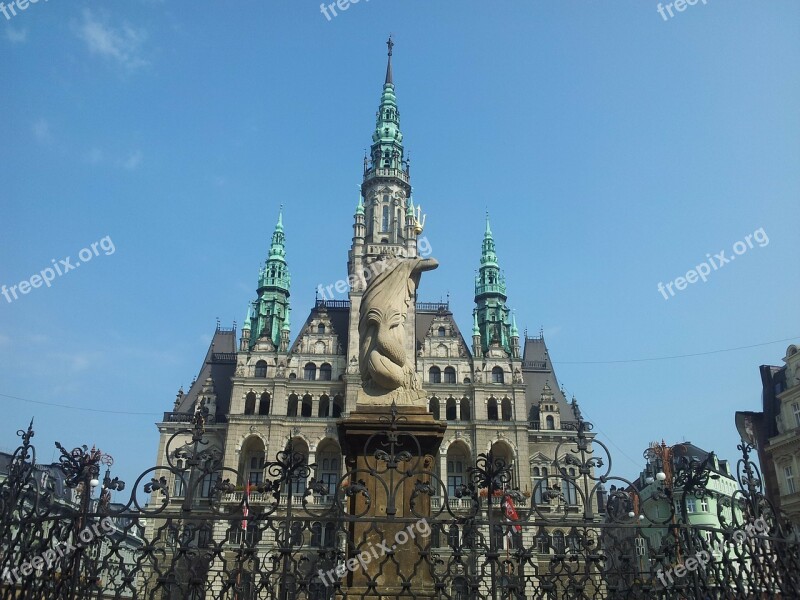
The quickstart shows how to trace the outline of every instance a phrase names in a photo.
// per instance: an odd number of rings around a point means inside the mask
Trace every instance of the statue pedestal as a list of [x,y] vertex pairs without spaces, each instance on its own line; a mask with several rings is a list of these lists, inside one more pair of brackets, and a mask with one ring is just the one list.
[[[357,406],[357,410],[338,422],[340,438],[352,485],[363,481],[368,495],[357,493],[348,500],[348,512],[358,518],[350,525],[348,560],[361,558],[361,562],[350,563],[345,581],[349,594],[362,598],[378,600],[399,596],[435,598],[430,558],[431,536],[428,520],[431,514],[430,495],[421,491],[420,486],[431,485],[434,495],[443,496],[440,484],[425,473],[435,472],[436,457],[447,425],[437,420],[422,406]],[[374,455],[380,450],[380,458]]]

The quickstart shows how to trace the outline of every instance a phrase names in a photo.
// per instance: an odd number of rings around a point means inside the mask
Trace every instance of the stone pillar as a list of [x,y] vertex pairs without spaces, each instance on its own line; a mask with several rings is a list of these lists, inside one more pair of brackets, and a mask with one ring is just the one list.
[[[431,535],[423,536],[420,530],[428,530],[419,520],[429,518],[431,513],[430,496],[424,494],[416,495],[412,511],[411,500],[417,481],[433,484],[434,495],[443,495],[436,482],[422,472],[436,472],[435,462],[447,423],[436,421],[422,406],[403,406],[391,408],[384,406],[360,406],[348,416],[338,422],[340,441],[346,457],[351,485],[363,481],[369,495],[369,501],[360,492],[349,499],[349,513],[359,517],[350,526],[349,535],[353,550],[348,557],[348,570],[342,583],[354,597],[373,600],[403,595],[418,598],[435,598],[429,557],[420,561],[420,554],[430,550]],[[374,457],[376,449],[385,452],[384,461]],[[356,561],[359,551],[366,566]],[[390,547],[389,555],[381,547]]]

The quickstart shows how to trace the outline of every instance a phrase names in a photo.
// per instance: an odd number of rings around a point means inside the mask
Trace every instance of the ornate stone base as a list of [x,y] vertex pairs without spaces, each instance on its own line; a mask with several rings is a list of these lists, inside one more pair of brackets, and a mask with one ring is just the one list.
[[[345,419],[338,421],[340,440],[351,476],[351,483],[364,482],[368,496],[358,493],[350,499],[349,513],[363,518],[354,522],[350,529],[351,558],[371,556],[347,575],[346,584],[351,595],[378,600],[383,598],[409,595],[418,598],[435,598],[429,561],[420,560],[420,555],[429,551],[431,542],[430,529],[427,520],[431,513],[430,494],[420,492],[420,486],[431,485],[435,495],[440,495],[439,484],[426,473],[435,471],[435,459],[447,425],[437,420],[422,406],[396,406],[394,414],[384,406],[360,406]],[[380,450],[380,459],[374,455]]]

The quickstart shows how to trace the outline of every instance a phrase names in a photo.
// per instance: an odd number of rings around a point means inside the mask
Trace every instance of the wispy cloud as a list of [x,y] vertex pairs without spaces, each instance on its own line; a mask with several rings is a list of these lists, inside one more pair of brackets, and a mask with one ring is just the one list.
[[95,17],[91,10],[85,9],[83,13],[83,21],[78,27],[78,35],[87,45],[90,52],[116,62],[130,69],[138,68],[148,63],[140,56],[141,47],[146,37],[145,31],[135,29],[126,23],[117,29]]
[[134,170],[138,168],[142,161],[143,156],[141,151],[137,150],[129,155],[125,160],[120,163],[122,167],[127,170]]
[[32,131],[35,137],[38,141],[43,143],[50,142],[52,139],[49,122],[43,117],[35,121],[32,127]]
[[97,147],[93,147],[88,153],[86,157],[87,162],[92,165],[96,165],[101,163],[104,158],[104,154],[103,150]]
[[23,43],[27,41],[27,29],[16,29],[11,26],[6,26],[5,37],[9,42],[14,43]]

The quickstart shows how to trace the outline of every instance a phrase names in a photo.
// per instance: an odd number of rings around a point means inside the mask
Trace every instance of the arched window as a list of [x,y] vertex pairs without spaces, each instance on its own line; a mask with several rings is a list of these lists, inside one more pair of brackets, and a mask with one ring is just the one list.
[[312,397],[308,394],[304,395],[302,400],[301,415],[303,417],[312,417]]
[[265,378],[267,374],[267,364],[265,361],[261,360],[256,363],[254,374],[255,377],[260,378]]
[[551,415],[547,415],[545,421],[547,430],[554,430],[555,428],[555,424],[554,417]]
[[317,328],[317,333],[320,334],[325,334],[326,330],[326,328],[324,324],[322,323],[320,323]]
[[440,413],[439,400],[435,396],[429,399],[429,412],[433,415],[434,419],[439,420],[440,418]]
[[320,396],[318,412],[318,417],[324,418],[330,416],[329,412],[330,408],[330,401],[328,395],[322,394],[324,395]]
[[488,401],[487,410],[487,415],[489,420],[498,421],[498,405],[497,401],[494,397],[490,397]]
[[251,436],[242,444],[241,455],[241,461],[240,472],[245,479],[241,483],[249,482],[256,485],[260,484],[263,480],[265,463],[265,448],[262,440],[255,436]]
[[456,493],[466,481],[468,475],[467,468],[470,456],[468,448],[461,442],[452,444],[448,449],[447,454],[447,490],[449,499],[456,498]]
[[551,539],[549,535],[543,530],[536,536],[536,552],[542,554],[549,554]]
[[249,392],[246,396],[245,406],[244,413],[246,415],[251,415],[255,414],[256,398],[256,394],[253,392]]
[[440,367],[434,366],[429,369],[429,382],[432,383],[437,384],[441,383],[441,372]]
[[470,384],[471,382],[471,378],[469,377],[464,377],[463,382],[465,384]]
[[457,420],[457,407],[455,398],[449,397],[446,402],[446,420],[453,421]]
[[501,367],[497,366],[492,369],[492,383],[504,383],[504,372]]
[[504,397],[501,404],[502,414],[502,421],[512,421],[512,407],[510,399]]
[[270,405],[270,395],[268,392],[264,392],[261,396],[259,404],[259,415],[269,415]]
[[304,368],[304,380],[314,381],[316,378],[316,365],[313,363],[307,363]]
[[318,470],[317,475],[318,480],[326,486],[327,490],[328,500],[332,500],[335,495],[340,476],[340,452],[338,446],[326,439],[326,446],[324,451],[318,453],[316,462]]
[[311,538],[310,547],[322,547],[322,524],[319,522],[314,522],[311,526]]
[[556,530],[552,535],[552,545],[554,549],[556,554],[564,554],[565,548],[565,538],[563,532]]
[[384,205],[382,211],[382,224],[381,231],[386,232],[390,232],[390,211],[388,205]]
[[446,331],[445,327],[441,326],[438,329],[437,333],[438,337],[445,337],[446,335]]
[[325,363],[320,366],[319,379],[325,381],[330,381],[332,378],[332,369],[331,364]]
[[544,493],[547,489],[548,483],[547,479],[548,475],[548,471],[547,467],[533,467],[532,472],[532,480],[533,490],[532,495],[534,504],[541,504],[545,502],[544,497]]
[[344,403],[341,395],[336,395],[333,400],[332,411],[332,418],[340,418],[343,411]]
[[454,367],[446,367],[444,371],[444,383],[449,384],[456,384],[456,373]]
[[569,477],[564,478],[563,483],[563,491],[566,504],[574,506],[578,504],[577,488],[574,479],[576,475],[576,472],[574,468],[569,468]]
[[471,420],[471,411],[470,402],[467,397],[463,397],[460,402],[460,417],[462,421],[467,421]]
[[448,534],[448,544],[451,548],[455,549],[459,548],[460,544],[459,535],[459,530],[457,525],[454,524],[450,526]]
[[467,580],[463,576],[459,576],[453,579],[452,590],[452,596],[453,600],[469,600],[469,588]]
[[287,416],[294,417],[298,416],[298,407],[299,399],[296,394],[291,394],[288,399]]

